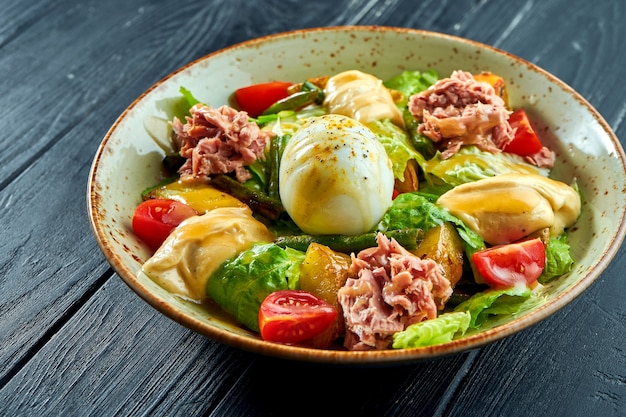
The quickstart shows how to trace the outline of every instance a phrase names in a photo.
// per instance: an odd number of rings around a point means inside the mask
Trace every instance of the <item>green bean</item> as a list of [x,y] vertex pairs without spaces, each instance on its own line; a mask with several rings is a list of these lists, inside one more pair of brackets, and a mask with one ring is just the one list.
[[[302,251],[306,251],[309,245],[313,242],[327,246],[336,251],[346,253],[357,253],[364,249],[377,246],[376,237],[378,232],[372,232],[354,236],[340,235],[310,235],[304,234],[300,235],[282,236],[277,238],[274,243],[282,247],[290,247]],[[418,228],[410,228],[406,229],[390,230],[383,233],[386,237],[395,239],[402,246],[407,250],[416,249],[419,243],[422,241],[424,234],[423,230]]]
[[277,113],[281,111],[290,110],[296,110],[309,104],[315,103],[320,93],[316,90],[312,90],[310,91],[301,91],[294,93],[287,97],[277,102],[272,105],[261,114],[266,115]]
[[275,199],[280,199],[279,194],[279,171],[283,150],[291,135],[285,135],[273,138],[270,144],[269,156],[268,189],[268,196]]
[[155,195],[160,188],[175,181],[179,178],[178,175],[168,177],[162,180],[156,184],[144,189],[141,193],[142,200],[152,199],[150,198],[155,198]]
[[297,110],[307,105],[315,103],[316,104],[322,104],[325,96],[323,90],[309,81],[305,81],[301,86],[301,90],[294,93],[285,98],[280,100],[272,105],[262,113],[262,116],[270,115],[284,111],[290,111]]
[[284,209],[280,201],[265,194],[251,189],[243,185],[236,180],[226,175],[221,174],[212,176],[210,183],[212,186],[236,198],[249,206],[252,211],[270,220],[275,220],[279,218],[282,213],[284,213]]

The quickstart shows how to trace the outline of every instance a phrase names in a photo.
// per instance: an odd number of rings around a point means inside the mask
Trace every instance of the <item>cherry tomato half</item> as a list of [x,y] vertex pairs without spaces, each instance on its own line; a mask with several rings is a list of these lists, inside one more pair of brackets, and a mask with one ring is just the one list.
[[336,309],[330,304],[309,292],[300,290],[281,290],[272,293],[265,298],[260,307],[259,314],[259,325],[261,336],[265,340],[283,343],[298,343],[312,338],[327,329],[333,322],[337,314]]
[[506,152],[514,153],[521,156],[526,156],[534,154],[540,151],[544,147],[531,124],[526,112],[522,107],[512,113],[509,117],[509,122],[512,128],[516,128],[514,139],[503,149]]
[[539,238],[535,238],[514,243],[497,246],[472,254],[472,259],[478,271],[489,285],[493,287],[502,288],[511,287],[520,284],[524,284],[528,285],[534,283],[541,274],[544,268],[546,260],[545,246]]
[[194,209],[187,205],[177,201],[165,199],[150,199],[139,204],[135,210],[132,221],[132,227],[135,234],[143,241],[154,250],[158,249],[174,228],[179,225],[182,221],[190,217],[198,214]]
[[240,88],[235,91],[235,97],[240,108],[248,113],[252,117],[257,117],[273,104],[278,101],[289,96],[287,89],[293,84],[289,82],[274,81],[272,82],[262,83]]

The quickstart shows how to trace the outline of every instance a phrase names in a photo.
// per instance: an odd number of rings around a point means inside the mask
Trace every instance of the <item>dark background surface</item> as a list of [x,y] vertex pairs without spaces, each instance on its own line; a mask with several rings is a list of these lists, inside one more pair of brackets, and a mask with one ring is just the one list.
[[242,1],[100,1],[0,0],[0,12],[0,243],[0,416],[104,416],[137,415],[164,416],[306,416],[311,415],[422,416],[626,416],[626,259],[624,246],[602,276],[576,300],[546,320],[511,337],[473,351],[410,365],[368,368],[313,365],[258,356],[214,342],[179,325],[154,310],[133,293],[109,267],[90,230],[85,199],[89,169],[99,143],[119,114],[140,94],[170,72],[195,59],[226,46],[252,38],[293,29],[337,25],[377,25],[410,27],[452,34],[495,46],[539,65],[573,87],[596,107],[624,143],[626,106],[626,24],[626,2],[573,0],[514,1],[396,0]]

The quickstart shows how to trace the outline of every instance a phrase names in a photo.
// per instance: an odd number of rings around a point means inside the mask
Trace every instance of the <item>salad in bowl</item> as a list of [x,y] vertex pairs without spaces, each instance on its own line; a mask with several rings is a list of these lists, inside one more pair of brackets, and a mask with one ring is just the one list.
[[171,147],[164,158],[164,180],[144,191],[133,217],[133,231],[156,251],[142,266],[143,273],[172,293],[196,303],[214,302],[245,327],[260,334],[263,340],[327,348],[338,342],[348,350],[411,348],[452,341],[470,329],[479,331],[489,315],[514,314],[535,303],[544,284],[570,271],[573,264],[565,231],[577,221],[582,203],[575,186],[548,178],[555,159],[553,151],[543,145],[523,107],[511,109],[507,102],[506,80],[494,73],[473,74],[459,69],[443,78],[434,71],[407,70],[385,81],[357,69],[334,74],[313,76],[298,83],[275,81],[243,87],[234,91],[234,103],[214,108],[202,103],[183,87],[188,109],[183,117],[171,120]]
[[[487,46],[444,35],[396,28],[358,27],[314,29],[254,40],[208,56],[172,74],[138,99],[113,126],[94,161],[89,191],[91,224],[106,257],[125,282],[151,305],[185,326],[218,340],[257,352],[295,359],[349,363],[402,362],[461,351],[512,334],[548,316],[579,294],[601,273],[623,238],[623,201],[604,190],[620,184],[597,186],[597,172],[588,168],[589,151],[578,147],[592,134],[611,151],[597,156],[607,166],[623,167],[623,150],[600,116],[583,99],[557,79],[524,61]],[[608,215],[598,216],[592,203],[601,196],[617,200],[612,208],[622,223],[608,240],[594,238]],[[316,45],[307,56],[297,51],[308,44]]]

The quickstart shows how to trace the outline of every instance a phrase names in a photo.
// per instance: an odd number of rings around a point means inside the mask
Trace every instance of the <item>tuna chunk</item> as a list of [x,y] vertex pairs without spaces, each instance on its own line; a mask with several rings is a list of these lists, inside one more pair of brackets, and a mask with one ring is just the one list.
[[351,271],[359,278],[348,278],[345,285],[338,292],[338,298],[343,310],[346,323],[346,335],[343,346],[351,350],[385,349],[390,347],[393,334],[404,329],[411,324],[436,317],[438,309],[442,309],[452,293],[450,282],[444,277],[441,266],[433,260],[420,258],[407,251],[398,242],[379,233],[377,237],[378,246],[361,251],[358,255],[352,255]]
[[174,143],[179,149],[180,155],[188,159],[179,170],[182,179],[208,179],[211,175],[234,172],[239,181],[243,182],[250,178],[251,174],[244,167],[253,163],[258,158],[263,156],[264,149],[270,138],[269,133],[261,130],[256,123],[250,121],[246,112],[236,110],[228,106],[223,106],[216,109],[200,104],[195,104],[190,110],[191,116],[187,116],[185,125],[179,119],[175,118],[171,125],[174,131]]
[[455,71],[449,78],[441,79],[430,88],[409,98],[409,110],[419,123],[418,132],[438,143],[442,152],[442,158],[446,159],[458,151],[462,145],[475,145],[484,150],[492,152],[499,152],[514,138],[514,132],[508,121],[509,113],[502,98],[497,95],[493,87],[489,83],[477,81],[469,72]]

